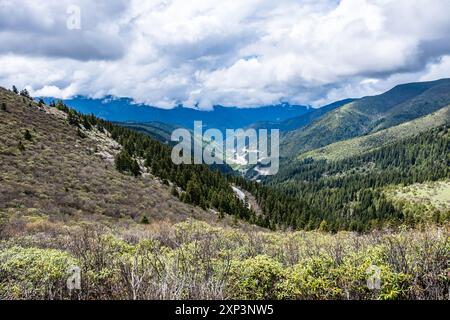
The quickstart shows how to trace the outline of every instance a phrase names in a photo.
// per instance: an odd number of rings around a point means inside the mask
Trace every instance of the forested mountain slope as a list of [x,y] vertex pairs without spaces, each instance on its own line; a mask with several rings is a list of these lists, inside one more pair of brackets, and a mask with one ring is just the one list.
[[414,136],[445,124],[450,124],[450,105],[433,113],[418,119],[411,121],[370,134],[359,137],[346,140],[331,144],[325,147],[313,150],[300,155],[300,159],[312,158],[315,159],[339,160],[353,157],[382,147],[408,137]]
[[288,133],[283,140],[281,147],[282,155],[288,157],[294,157],[302,153],[336,142],[375,132],[424,116],[450,104],[450,79],[437,80],[439,81],[406,84],[400,85],[381,95],[362,98],[330,112],[306,127]]
[[[422,219],[416,220],[407,217],[407,213],[394,206],[391,200],[386,197],[383,189],[395,185],[403,185],[448,179],[450,175],[449,167],[450,161],[450,134],[448,125],[443,125],[370,151],[340,160],[334,161],[307,159],[285,163],[277,175],[266,179],[262,187],[255,183],[248,186],[262,203],[266,225],[273,227],[282,225],[297,228],[315,229],[321,227],[326,230],[335,230],[346,229],[362,231],[389,225],[399,225],[408,220],[411,224],[422,223]],[[449,220],[450,208],[447,208],[436,216],[434,222],[444,222]]]

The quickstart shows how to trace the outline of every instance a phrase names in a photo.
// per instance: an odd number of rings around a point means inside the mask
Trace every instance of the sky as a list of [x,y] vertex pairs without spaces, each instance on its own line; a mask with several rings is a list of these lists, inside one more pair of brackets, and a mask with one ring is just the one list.
[[450,0],[160,0],[45,0],[0,0],[0,86],[26,88],[35,96],[51,96],[57,98],[68,98],[78,95],[100,98],[108,95],[131,98],[140,103],[166,108],[180,104],[208,109],[215,105],[250,107],[288,102],[294,104],[319,106],[348,97],[354,98],[381,93],[400,83],[431,80],[450,77]]

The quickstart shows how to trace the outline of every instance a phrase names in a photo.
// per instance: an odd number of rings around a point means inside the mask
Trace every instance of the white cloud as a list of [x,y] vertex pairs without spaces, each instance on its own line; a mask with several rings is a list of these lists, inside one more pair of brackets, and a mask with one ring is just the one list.
[[[87,95],[95,97],[110,95],[133,97],[136,101],[167,108],[179,103],[209,108],[214,104],[252,106],[289,101],[295,103],[321,104],[349,96],[354,97],[381,92],[398,83],[450,76],[450,21],[447,17],[450,7],[448,0],[435,0],[432,5],[426,0],[277,0],[248,0],[234,1],[200,0],[191,1],[179,0],[120,0],[95,2],[84,0],[47,1],[41,5],[31,0],[22,1],[0,0],[0,85],[27,87],[35,94],[63,97],[74,95]],[[66,26],[66,9],[71,3],[81,7],[82,30],[68,30]]]

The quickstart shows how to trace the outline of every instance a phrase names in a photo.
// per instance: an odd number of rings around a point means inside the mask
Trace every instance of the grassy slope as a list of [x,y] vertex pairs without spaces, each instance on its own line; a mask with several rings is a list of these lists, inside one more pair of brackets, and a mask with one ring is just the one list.
[[446,180],[423,183],[419,183],[407,186],[390,186],[385,189],[385,193],[389,199],[391,199],[395,206],[405,213],[405,222],[407,223],[411,221],[423,221],[425,224],[430,221],[446,220],[450,219],[450,180]]
[[299,129],[306,126],[322,116],[327,113],[331,111],[354,101],[354,99],[347,99],[335,102],[331,104],[316,109],[312,109],[307,113],[303,115],[282,121],[262,122],[258,122],[253,124],[248,128],[259,129],[278,129],[283,133]]
[[353,157],[384,146],[401,139],[407,138],[428,130],[432,128],[438,127],[446,123],[450,122],[450,105],[434,113],[418,119],[408,122],[371,134],[335,143],[322,148],[317,149],[301,154],[299,158],[303,159],[307,158],[333,160],[340,160]]
[[[170,187],[162,184],[159,180],[147,174],[140,179],[121,174],[115,170],[113,159],[118,147],[112,140],[97,131],[95,135],[81,138],[74,127],[68,125],[64,114],[46,107],[39,109],[36,103],[0,88],[0,103],[6,102],[8,111],[0,111],[0,212],[19,215],[33,213],[49,215],[59,220],[77,216],[87,216],[93,220],[108,217],[124,217],[126,221],[134,222],[130,218],[137,221],[144,214],[152,221],[179,222],[191,217],[213,221],[215,217],[199,208],[184,204],[170,194]],[[27,141],[23,138],[26,128],[32,133],[32,141]],[[21,139],[26,151],[19,151],[18,144]]]
[[436,209],[444,211],[446,210],[450,212],[450,180],[445,180],[441,181],[410,185],[412,186],[391,188],[387,190],[393,198],[414,203],[423,204],[430,207],[432,209]]

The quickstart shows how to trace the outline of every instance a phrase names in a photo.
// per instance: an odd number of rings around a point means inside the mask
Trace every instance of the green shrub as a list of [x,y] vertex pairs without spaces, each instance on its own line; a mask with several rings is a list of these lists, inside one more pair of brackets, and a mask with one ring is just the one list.
[[328,256],[317,256],[296,265],[288,270],[286,280],[283,284],[283,294],[282,298],[287,299],[300,299],[304,300],[315,299],[337,299],[342,297],[342,291],[338,286],[334,277],[336,273],[334,261]]
[[285,273],[281,264],[266,256],[259,256],[242,261],[233,261],[230,273],[228,292],[231,299],[259,300],[276,299],[282,295],[282,289],[280,285],[285,277]]
[[68,272],[69,267],[78,265],[77,261],[67,253],[59,250],[15,247],[11,247],[0,252],[0,299],[54,299],[63,298],[67,293],[66,285],[67,279],[70,275]]

